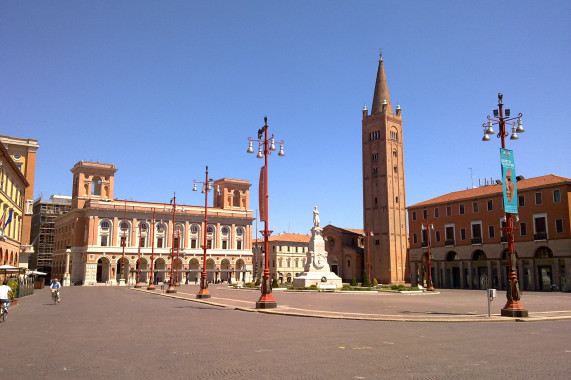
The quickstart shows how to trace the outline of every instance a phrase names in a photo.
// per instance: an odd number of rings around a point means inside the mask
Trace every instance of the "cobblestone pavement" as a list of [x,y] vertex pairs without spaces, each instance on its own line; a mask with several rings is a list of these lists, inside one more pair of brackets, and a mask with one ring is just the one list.
[[[403,322],[314,318],[300,318],[284,315],[249,312],[136,291],[121,287],[72,287],[62,289],[62,304],[51,305],[48,289],[36,290],[35,294],[24,298],[10,311],[8,320],[0,325],[0,379],[98,379],[111,377],[121,379],[269,379],[274,378],[297,379],[461,379],[486,378],[567,379],[571,370],[571,320],[547,320],[535,323],[491,323]],[[470,312],[487,315],[487,303],[482,291],[442,291],[439,295],[359,295],[275,293],[279,309],[323,310],[333,312],[412,314],[430,311],[452,315]],[[530,313],[565,310],[570,306],[570,294],[526,292],[522,301]],[[211,286],[212,302],[236,303],[245,310],[252,310],[260,294],[256,291],[228,289],[221,286]],[[198,287],[181,286],[175,296],[196,295]],[[498,312],[505,300],[495,299],[494,304]]]

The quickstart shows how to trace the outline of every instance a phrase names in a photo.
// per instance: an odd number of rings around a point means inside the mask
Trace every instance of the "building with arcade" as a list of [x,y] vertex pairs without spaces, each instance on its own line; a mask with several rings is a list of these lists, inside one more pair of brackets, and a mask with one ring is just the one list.
[[161,282],[171,278],[171,269],[177,282],[195,282],[200,278],[203,262],[203,244],[207,246],[206,267],[209,281],[251,281],[253,265],[252,244],[252,212],[249,208],[249,181],[224,178],[213,181],[213,206],[208,206],[208,222],[206,240],[204,233],[204,216],[205,206],[193,206],[176,204],[176,197],[169,203],[159,203],[119,200],[113,198],[116,165],[81,161],[71,169],[73,180],[71,210],[55,220],[54,250],[52,264],[52,277],[64,280],[64,284],[86,285],[135,283],[139,279],[142,284],[149,282],[152,267],[155,282]]

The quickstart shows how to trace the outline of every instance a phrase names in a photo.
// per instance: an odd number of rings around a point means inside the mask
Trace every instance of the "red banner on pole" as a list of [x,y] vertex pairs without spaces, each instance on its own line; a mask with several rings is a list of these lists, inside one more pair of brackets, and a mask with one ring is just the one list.
[[264,221],[267,222],[267,211],[265,208],[265,199],[266,195],[265,191],[266,187],[265,184],[266,180],[265,175],[265,166],[263,166],[262,168],[261,166],[259,185],[259,203],[260,217],[260,221]]

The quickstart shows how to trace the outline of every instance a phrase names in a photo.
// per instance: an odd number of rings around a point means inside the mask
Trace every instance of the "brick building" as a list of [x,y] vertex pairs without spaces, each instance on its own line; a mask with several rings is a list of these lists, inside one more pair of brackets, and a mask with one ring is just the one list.
[[208,223],[206,241],[204,241],[204,206],[193,206],[176,204],[176,213],[173,204],[118,200],[113,198],[115,165],[80,161],[72,169],[73,179],[71,210],[55,220],[55,232],[52,276],[79,284],[92,285],[105,283],[112,284],[136,281],[136,270],[140,268],[142,283],[148,282],[151,258],[153,258],[154,278],[161,282],[170,277],[171,264],[179,281],[194,281],[201,276],[203,258],[203,244],[207,244],[208,252],[206,266],[209,281],[224,280],[251,280],[253,264],[252,245],[252,213],[249,209],[249,181],[224,178],[213,181],[214,194],[212,207],[208,207]]
[[[448,288],[491,288],[506,289],[508,271],[507,242],[501,230],[504,220],[502,184],[495,184],[447,194],[408,207],[410,248],[411,281],[413,285],[426,278],[427,246],[429,234],[420,227],[427,222],[435,227],[430,235],[432,280],[435,287]],[[528,179],[519,176],[517,181],[519,212],[515,224],[518,229],[515,233],[515,248],[518,259],[517,268],[521,290],[547,290],[556,289],[571,290],[571,231],[570,222],[571,180],[560,176],[547,175]]]
[[365,240],[363,236],[363,230],[355,229],[342,228],[331,225],[326,225],[323,230],[323,235],[326,240],[325,248],[328,253],[328,262],[332,271],[340,277],[343,282],[349,282],[354,278],[361,282],[363,279],[363,270],[365,267]]
[[362,154],[363,182],[363,215],[365,231],[373,234],[370,249],[371,276],[383,283],[403,283],[408,280],[407,263],[407,233],[403,134],[401,109],[398,105],[393,113],[382,57],[380,57],[372,105],[370,115],[365,105],[362,112]]

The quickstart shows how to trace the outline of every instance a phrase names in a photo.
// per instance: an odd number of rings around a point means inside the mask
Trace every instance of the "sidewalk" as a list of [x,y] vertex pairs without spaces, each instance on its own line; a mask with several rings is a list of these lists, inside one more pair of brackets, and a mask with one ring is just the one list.
[[177,293],[168,294],[158,286],[156,291],[147,291],[146,288],[132,290],[242,311],[303,317],[354,320],[416,322],[528,322],[571,319],[571,294],[556,292],[525,292],[522,296],[522,302],[530,314],[528,318],[515,318],[503,317],[499,314],[506,301],[505,294],[498,291],[498,297],[491,302],[491,316],[488,318],[488,305],[485,290],[466,290],[446,289],[422,293],[363,292],[338,292],[290,291],[275,289],[272,293],[278,305],[276,309],[255,309],[255,303],[260,295],[259,289],[236,289],[221,285],[210,285],[209,290],[212,295],[210,299],[195,299],[199,289],[199,285],[182,285],[177,288]]

